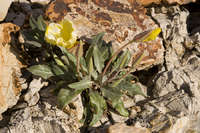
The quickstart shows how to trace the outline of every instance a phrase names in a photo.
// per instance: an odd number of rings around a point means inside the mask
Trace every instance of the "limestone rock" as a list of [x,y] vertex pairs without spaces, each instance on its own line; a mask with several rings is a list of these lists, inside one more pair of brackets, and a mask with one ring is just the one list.
[[32,3],[38,3],[43,5],[47,5],[49,3],[51,3],[49,2],[53,0],[31,0]]
[[38,100],[39,102],[40,97],[39,92],[42,87],[48,84],[47,82],[43,82],[42,83],[41,78],[37,79],[33,79],[29,85],[28,90],[28,91],[24,96],[24,100],[29,104],[27,105],[32,106],[36,104],[37,104]]
[[12,47],[8,44],[11,40],[10,33],[13,32],[17,32],[19,29],[19,27],[13,24],[9,23],[2,23],[4,24],[0,24],[0,114],[7,110],[9,108],[16,104],[19,98],[21,90],[23,89],[22,84],[24,82],[23,79],[20,78],[21,74],[20,69],[22,66],[22,65],[17,59],[15,55],[16,54],[13,54],[10,48]]
[[0,21],[4,20],[4,19],[7,14],[7,12],[12,2],[12,0],[1,0],[0,3]]
[[177,3],[181,5],[183,4],[187,4],[192,2],[196,2],[196,0],[165,0],[170,4],[172,4]]
[[176,3],[181,5],[186,4],[193,2],[196,2],[196,0],[138,0],[136,1],[142,5],[147,6],[154,3],[155,4],[160,4],[162,1],[169,4],[173,4]]
[[40,103],[34,106],[24,108],[12,113],[11,116],[9,123],[7,125],[8,128],[0,128],[0,132],[9,133],[9,132],[18,133],[25,133],[29,132],[34,133],[78,133],[80,132],[78,128],[80,127],[79,123],[76,118],[68,115],[54,106],[46,102],[40,102]]
[[[133,39],[134,36],[144,31],[158,27],[151,18],[146,15],[146,10],[135,2],[124,0],[119,1],[117,0],[106,1],[90,0],[91,1],[83,0],[76,1],[74,0],[56,0],[48,6],[46,11],[46,15],[50,20],[55,21],[59,21],[63,19],[63,18],[68,19],[72,21],[76,28],[76,32],[79,37],[89,37],[96,34],[100,32],[106,32],[104,39],[109,42],[110,40],[115,51],[122,45]],[[164,49],[162,43],[162,39],[158,37],[156,40],[145,43],[133,43],[128,47],[133,55],[133,59],[139,54],[145,50],[147,50],[147,54],[141,62],[137,69],[141,69],[145,68],[162,63],[163,61],[163,55]]]
[[189,14],[189,12],[185,9],[183,9],[178,6],[170,6],[170,7],[154,8],[151,9],[151,13],[152,15],[159,24],[160,22],[160,26],[162,29],[163,39],[165,40],[166,44],[166,53],[165,60],[166,58],[167,69],[170,70],[180,66],[181,64],[182,57],[184,56],[186,49],[191,49],[196,46],[195,45],[189,36],[187,29],[187,18]]
[[118,123],[114,125],[113,125],[108,128],[108,132],[106,133],[150,133],[150,131],[148,129],[140,127],[128,126],[123,123]]

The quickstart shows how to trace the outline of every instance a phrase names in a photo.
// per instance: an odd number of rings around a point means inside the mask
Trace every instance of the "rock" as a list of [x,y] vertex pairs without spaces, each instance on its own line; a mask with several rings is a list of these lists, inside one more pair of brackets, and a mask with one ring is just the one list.
[[108,132],[106,133],[150,133],[150,131],[148,129],[140,127],[128,126],[123,123],[119,123],[115,124],[111,126],[108,128]]
[[26,132],[39,133],[79,133],[79,127],[80,127],[79,123],[76,118],[68,115],[54,106],[53,106],[46,102],[40,102],[40,103],[34,106],[28,107],[15,111],[11,114],[11,117],[9,123],[7,124],[7,128],[0,128],[0,132],[9,133],[9,132],[18,133],[28,133]]
[[28,90],[28,92],[24,95],[24,99],[28,104],[30,106],[36,105],[40,98],[39,92],[42,87],[47,85],[49,83],[47,82],[43,82],[42,83],[41,78],[37,79],[33,79],[29,85]]
[[[180,67],[173,70],[160,72],[155,78],[154,80],[155,82],[155,87],[154,94],[157,94],[157,96],[161,96],[173,91],[181,90],[185,92],[188,96],[192,97],[192,101],[194,102],[194,99],[199,100],[200,90],[200,68],[199,63],[200,65],[200,58],[195,55],[191,55],[184,64],[184,65]],[[197,108],[194,110],[199,110],[200,108],[200,106],[197,106],[196,104],[195,108]]]
[[2,23],[4,24],[0,24],[0,115],[4,112],[9,108],[10,108],[16,104],[19,98],[22,89],[26,89],[23,87],[23,83],[25,82],[21,77],[20,79],[21,73],[20,69],[22,68],[22,64],[18,61],[16,56],[15,55],[11,50],[11,46],[8,44],[11,40],[10,32],[15,32],[13,33],[17,32],[19,29],[20,28],[16,25],[9,23]]
[[[155,91],[160,96],[164,95],[171,91],[187,88],[188,88],[188,92],[189,96],[189,90],[192,92],[199,89],[198,88],[199,76],[198,77],[199,71],[199,67],[195,64],[199,64],[199,59],[192,53],[194,52],[189,53],[187,52],[186,54],[186,50],[192,51],[192,48],[197,48],[197,52],[198,50],[198,45],[199,47],[198,38],[198,34],[196,40],[194,38],[190,38],[187,29],[187,18],[189,14],[189,13],[186,9],[182,9],[178,6],[172,6],[167,8],[163,7],[160,9],[162,9],[160,13],[158,13],[153,7],[152,12],[152,16],[159,22],[162,29],[163,35],[163,37],[166,43],[166,57],[165,55],[167,72],[165,69],[160,72],[155,79],[157,89]],[[170,18],[169,16],[173,17],[173,19],[168,19]],[[194,94],[198,94],[198,90],[197,92],[194,92]],[[194,64],[190,63],[190,62],[194,61]],[[196,77],[192,76],[196,74]],[[195,42],[197,43],[192,43]]]
[[[167,3],[170,4],[175,4],[176,3],[181,5],[186,4],[193,2],[196,2],[196,0],[137,0],[137,2],[144,6],[147,6],[151,4],[160,4],[162,1]],[[130,0],[128,0],[130,1],[132,1]],[[132,0],[133,1],[135,0]]]
[[[155,4],[160,4],[161,0],[137,0],[138,3],[144,6],[147,6],[154,3]],[[132,0],[132,1],[133,1],[134,0]]]
[[12,2],[12,0],[1,0],[0,3],[0,21],[4,20],[4,19],[7,14],[7,12]]
[[187,18],[189,14],[189,12],[185,9],[183,9],[178,6],[172,6],[168,7],[154,8],[151,9],[151,13],[155,20],[159,23],[160,23],[160,27],[162,28],[163,39],[165,40],[166,44],[166,57],[165,55],[167,69],[170,70],[180,66],[182,58],[185,53],[186,49],[191,49],[196,46],[195,45],[189,36],[187,29]]
[[20,27],[14,24],[10,23],[4,23],[0,25],[0,33],[1,31],[0,38],[0,44],[4,46],[6,46],[4,45],[10,43],[11,39],[10,33],[12,32],[16,33],[15,32],[19,31]]
[[[131,118],[127,121],[130,125],[137,124],[141,125],[143,127],[149,128],[152,132],[156,132],[169,133],[165,131],[169,131],[173,126],[175,122],[176,124],[177,119],[182,117],[187,116],[190,114],[196,114],[198,109],[194,108],[195,104],[197,105],[197,102],[192,101],[190,97],[183,91],[174,91],[162,96],[158,97],[151,101],[144,101],[140,103],[137,103],[138,106],[140,106],[141,110],[134,110],[138,113],[135,115],[129,117]],[[192,109],[188,109],[188,107],[190,108]]]
[[53,0],[29,0],[33,3],[38,3],[44,5],[46,5],[52,1]]
[[186,133],[184,132],[189,133],[198,133],[200,130],[199,123],[200,125],[200,117],[199,113],[195,115],[194,114],[193,119],[190,115],[190,117],[187,116],[179,118],[170,130],[169,130],[165,133]]
[[195,47],[197,54],[198,55],[200,55],[200,36],[199,32],[197,33],[192,36],[191,37],[194,43],[196,44]]
[[170,4],[172,4],[177,3],[181,5],[186,4],[193,2],[196,2],[196,0],[165,0]]
[[[72,21],[76,28],[76,32],[79,37],[89,37],[96,34],[100,32],[106,32],[104,38],[108,43],[110,40],[115,51],[122,45],[133,39],[134,36],[144,31],[158,27],[151,18],[146,15],[146,10],[135,2],[131,3],[126,0],[119,1],[115,0],[101,2],[97,0],[92,0],[90,3],[85,0],[76,1],[70,0],[72,1],[66,0],[55,0],[48,6],[45,15],[51,20],[56,22],[62,20],[63,18],[68,19]],[[137,69],[143,69],[155,65],[159,64],[163,62],[163,55],[164,49],[162,43],[162,39],[158,37],[155,41],[151,41],[146,43],[133,43],[128,47],[133,55],[133,60],[139,54],[145,50],[147,50],[147,54],[138,66]]]
[[118,123],[122,123],[128,120],[130,118],[126,117],[120,115],[115,112],[116,113],[112,112],[111,113],[111,114],[113,121]]

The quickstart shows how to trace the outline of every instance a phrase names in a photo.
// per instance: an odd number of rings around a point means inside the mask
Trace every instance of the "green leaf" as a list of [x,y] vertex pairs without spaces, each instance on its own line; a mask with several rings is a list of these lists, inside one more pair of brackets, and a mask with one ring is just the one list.
[[71,90],[66,88],[65,89],[61,89],[58,94],[58,101],[60,105],[62,108],[66,106],[68,104],[77,96],[85,89],[80,88],[82,89]]
[[119,85],[118,87],[122,89],[122,91],[126,92],[129,94],[127,95],[133,96],[137,95],[141,95],[145,97],[146,97],[144,93],[142,91],[140,87],[137,83],[130,83],[132,82],[125,80],[127,81],[122,81]]
[[98,46],[94,46],[93,54],[94,60],[94,64],[98,72],[101,73],[104,66],[104,64],[101,53],[100,52]]
[[70,88],[77,89],[83,89],[90,88],[92,86],[93,82],[92,81],[87,79],[84,79],[78,82],[72,83],[68,85]]
[[88,50],[87,49],[86,56],[85,57],[88,70],[90,76],[91,74],[92,73],[94,69],[93,64],[93,57],[92,59],[93,53],[93,47],[91,44]]
[[122,94],[119,88],[115,88],[108,87],[104,88],[101,88],[103,94],[107,99],[108,97],[108,99],[111,103],[112,107],[121,115],[126,117],[128,116],[128,112],[124,107],[123,102],[121,100]]
[[30,15],[29,23],[32,29],[38,28],[37,27],[37,21],[31,16]]
[[65,56],[62,56],[61,59],[63,60],[63,64],[64,62],[67,66],[72,72],[72,73],[76,73],[77,72],[76,69],[77,61],[75,55],[74,55],[69,52],[63,47],[60,46],[59,48],[60,48],[62,52]]
[[114,63],[113,68],[112,66],[112,71],[118,70],[123,68],[127,66],[131,58],[131,55],[129,50],[127,50],[123,52],[117,59]]
[[56,63],[61,66],[64,66],[63,62],[62,62],[56,54],[53,54],[53,57]]
[[116,87],[125,79],[121,78],[113,82],[111,86],[114,87]]
[[97,80],[98,79],[98,75],[97,71],[92,71],[91,75],[94,80]]
[[30,67],[27,69],[27,70],[31,72],[31,73],[35,75],[40,76],[45,79],[47,79],[51,77],[51,76],[55,76],[54,75],[51,69],[48,65],[35,65]]
[[65,65],[69,66],[70,64],[68,58],[64,55],[60,57],[62,58],[61,59]]
[[120,64],[119,67],[119,69],[121,69],[127,66],[131,58],[131,55],[129,50],[127,50],[125,51]]
[[41,47],[42,46],[39,42],[35,41],[25,41],[25,43],[36,47]]
[[63,47],[59,46],[61,47],[59,47],[63,53],[64,54],[66,55],[69,61],[69,63],[73,63],[76,67],[77,62],[76,64],[76,59],[75,55],[74,55],[69,52]]
[[66,73],[61,69],[61,65],[60,67],[57,65],[52,63],[50,66],[52,71],[55,76],[65,75],[64,74]]
[[123,116],[128,117],[129,115],[129,111],[128,113],[127,109],[125,109],[124,105],[121,99],[119,99],[115,105],[114,107],[119,114]]
[[98,44],[99,48],[99,51],[101,51],[101,53],[103,61],[104,62],[110,58],[111,58],[112,52],[112,47],[111,43],[106,43],[103,41],[102,45],[99,46]]
[[102,44],[103,40],[102,39],[105,33],[103,32],[100,33],[93,37],[91,44],[93,45],[97,45],[98,46]]
[[91,75],[94,70],[93,64],[93,60],[91,56],[89,62],[88,67],[89,75]]
[[46,30],[46,25],[42,16],[40,15],[37,19],[37,25],[39,30],[44,31]]
[[121,91],[117,88],[118,89],[112,88],[107,86],[106,88],[101,88],[103,96],[107,98],[108,98],[109,101],[111,101],[113,106],[116,106],[117,101],[122,97],[122,95]]
[[80,63],[81,69],[82,71],[88,73],[88,72],[85,59],[82,57],[80,59]]
[[93,92],[95,91],[91,92],[90,91],[89,97],[90,95],[90,105],[93,112],[93,116],[91,121],[89,125],[91,126],[93,125],[100,120],[102,116],[104,111],[106,108],[106,103],[103,97],[97,92]]

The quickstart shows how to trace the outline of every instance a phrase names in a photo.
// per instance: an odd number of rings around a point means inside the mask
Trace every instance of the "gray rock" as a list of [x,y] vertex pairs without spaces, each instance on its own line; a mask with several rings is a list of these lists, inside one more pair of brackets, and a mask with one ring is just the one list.
[[168,71],[162,71],[158,73],[154,80],[156,85],[155,87],[154,94],[160,96],[162,96],[170,92],[178,90],[182,90],[186,92],[188,95],[192,96],[199,97],[200,93],[200,87],[199,89],[200,81],[200,65],[199,67],[200,62],[200,58],[195,55],[191,55],[185,63],[181,66],[172,70]]
[[18,111],[12,113],[11,116],[10,121],[7,127],[8,128],[0,128],[0,132],[9,133],[57,133],[76,133],[80,132],[78,128],[81,126],[76,118],[77,117],[72,117],[68,115],[54,106],[52,106],[48,103],[46,102],[42,102],[32,107],[27,107],[23,109],[17,110]]
[[42,87],[47,85],[49,83],[45,82],[43,82],[42,83],[41,78],[37,79],[33,79],[29,85],[28,90],[28,91],[24,96],[24,100],[29,104],[27,105],[32,106],[36,104],[37,104],[38,100],[39,102],[40,97],[39,92]]
[[151,14],[154,19],[159,23],[161,28],[162,28],[162,33],[166,48],[166,53],[165,58],[166,62],[166,66],[168,70],[175,68],[179,66],[180,66],[180,61],[185,53],[186,48],[192,49],[194,46],[191,40],[187,31],[187,27],[186,23],[189,13],[186,9],[182,9],[178,6],[176,6],[164,7],[164,6],[160,8],[151,8]]
[[108,133],[123,133],[121,132],[126,133],[150,133],[150,131],[149,130],[145,128],[132,126],[128,126],[123,123],[116,123],[116,124],[109,127],[108,129]]

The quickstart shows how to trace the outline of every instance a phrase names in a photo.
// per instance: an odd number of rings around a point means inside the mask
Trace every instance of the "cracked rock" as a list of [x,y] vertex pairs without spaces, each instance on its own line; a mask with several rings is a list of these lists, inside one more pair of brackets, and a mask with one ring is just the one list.
[[18,60],[16,56],[12,50],[11,49],[11,44],[8,44],[11,40],[10,32],[16,33],[19,29],[20,28],[16,25],[9,23],[2,23],[4,24],[0,24],[0,115],[4,112],[9,108],[10,108],[16,104],[18,100],[22,90],[26,88],[25,81],[25,80],[21,78],[21,74],[22,76],[20,69],[24,66]]
[[31,107],[27,107],[23,109],[17,110],[18,111],[12,113],[11,116],[10,121],[6,128],[0,128],[0,132],[9,133],[11,132],[16,133],[25,133],[29,132],[34,133],[79,133],[79,129],[78,128],[80,127],[79,123],[76,118],[68,115],[54,106],[52,106],[46,102],[43,102]]
[[49,83],[45,82],[43,82],[42,83],[41,78],[37,79],[33,79],[30,84],[28,88],[28,92],[24,95],[24,100],[29,104],[27,105],[32,106],[36,104],[37,104],[38,100],[39,102],[40,97],[39,92],[42,87],[47,85]]

